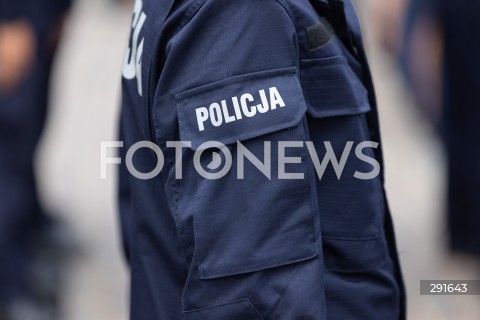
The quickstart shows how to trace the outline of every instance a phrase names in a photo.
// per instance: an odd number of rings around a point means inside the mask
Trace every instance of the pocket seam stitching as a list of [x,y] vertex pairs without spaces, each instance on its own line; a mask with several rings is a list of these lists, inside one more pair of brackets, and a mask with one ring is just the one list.
[[373,236],[359,237],[346,237],[328,236],[322,236],[323,239],[333,240],[346,241],[368,241],[375,240],[379,238],[379,236],[378,234]]
[[188,313],[199,312],[211,309],[222,307],[234,304],[247,303],[254,312],[259,316],[258,312],[253,305],[250,300],[251,299],[246,298],[245,299],[241,299],[216,305],[190,310],[183,311],[183,313]]

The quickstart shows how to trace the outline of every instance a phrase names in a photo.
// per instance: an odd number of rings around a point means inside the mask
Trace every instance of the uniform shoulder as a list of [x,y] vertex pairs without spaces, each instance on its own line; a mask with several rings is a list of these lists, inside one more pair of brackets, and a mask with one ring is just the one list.
[[246,25],[253,26],[258,25],[261,20],[268,21],[270,28],[276,28],[282,24],[289,24],[293,25],[294,20],[289,6],[286,0],[181,0],[176,3],[170,16],[169,23],[174,31],[172,37],[174,38],[183,31],[206,32],[204,31],[217,32],[214,30],[220,26],[226,30],[239,29],[245,29]]
[[273,15],[282,16],[290,18],[291,14],[290,7],[287,0],[185,0],[190,4],[190,8],[194,8],[195,12],[194,11],[191,17],[204,13],[207,11],[209,16],[227,14],[233,11],[237,12],[237,15],[240,12],[247,14],[256,11],[261,11],[266,17],[270,17]]

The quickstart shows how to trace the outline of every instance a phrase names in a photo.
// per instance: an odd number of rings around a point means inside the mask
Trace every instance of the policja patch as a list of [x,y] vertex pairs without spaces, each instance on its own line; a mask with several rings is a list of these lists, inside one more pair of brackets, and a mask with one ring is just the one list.
[[297,124],[303,116],[306,110],[306,105],[298,78],[296,68],[285,68],[236,76],[223,81],[213,83],[186,91],[175,96],[177,106],[180,130],[180,137],[182,141],[192,141],[192,148],[197,148],[202,142],[211,141],[217,141],[226,144],[234,143],[238,140],[244,140],[290,126]]

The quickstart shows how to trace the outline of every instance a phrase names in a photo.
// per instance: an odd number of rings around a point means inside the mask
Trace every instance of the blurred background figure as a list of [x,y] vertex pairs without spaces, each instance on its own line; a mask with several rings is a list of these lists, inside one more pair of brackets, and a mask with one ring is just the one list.
[[0,320],[46,320],[57,319],[57,308],[59,277],[67,238],[62,226],[45,213],[41,208],[37,194],[33,163],[35,149],[41,135],[46,117],[51,67],[60,37],[64,18],[69,6],[69,0],[0,0]]
[[479,201],[479,129],[475,130],[475,123],[479,121],[479,45],[479,4],[472,1],[424,0],[395,0],[391,1],[369,0],[361,7],[368,7],[371,20],[364,19],[364,25],[370,32],[369,46],[380,105],[383,125],[387,192],[389,196],[396,225],[401,260],[404,271],[408,294],[408,319],[471,320],[480,318],[480,307],[477,296],[419,296],[419,282],[426,279],[461,280],[477,280],[480,276],[480,261],[478,255],[480,244],[478,231],[480,211]]
[[480,257],[480,233],[478,229],[480,225],[480,103],[480,2],[465,0],[451,1],[445,0],[411,0],[407,18],[403,59],[407,77],[410,81],[419,103],[440,134],[446,150],[448,177],[447,183],[448,195],[447,222],[450,250]]

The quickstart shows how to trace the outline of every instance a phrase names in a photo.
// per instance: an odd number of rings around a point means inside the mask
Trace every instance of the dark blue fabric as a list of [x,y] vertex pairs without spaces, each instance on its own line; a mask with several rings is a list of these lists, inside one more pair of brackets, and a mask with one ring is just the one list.
[[[28,18],[32,18],[33,15],[42,16],[57,17],[67,11],[71,4],[72,0],[44,0],[40,1],[32,0],[0,0],[0,20],[9,20],[21,17]],[[49,21],[49,19],[42,19],[45,21]]]
[[[312,141],[321,156],[325,151],[323,141],[330,141],[338,156],[348,141],[359,142],[369,140],[380,142],[375,97],[356,16],[350,1],[346,1],[343,13],[344,34],[334,37],[324,46],[310,50],[306,29],[320,23],[320,17],[310,1],[268,0],[227,1],[223,0],[185,0],[176,2],[171,11],[169,0],[162,3],[145,0],[136,3],[146,17],[143,27],[132,34],[139,37],[129,43],[138,45],[136,78],[130,73],[123,81],[122,134],[125,140],[125,150],[138,141],[149,140],[159,145],[165,156],[165,165],[160,176],[150,180],[139,180],[122,170],[121,183],[128,188],[129,201],[122,204],[122,219],[131,225],[126,236],[127,250],[130,254],[132,281],[131,319],[199,319],[258,319],[273,320],[314,319],[365,320],[405,319],[404,292],[390,217],[383,189],[383,176],[364,181],[353,178],[354,171],[368,172],[371,167],[357,158],[349,158],[342,179],[338,180],[331,166],[319,180],[304,144],[287,150],[287,156],[301,158],[301,163],[287,165],[287,171],[303,175],[301,180],[283,180],[278,178],[278,141]],[[194,170],[193,159],[199,145],[212,139],[225,143],[232,156],[233,170],[218,180],[205,179]],[[272,142],[272,176],[268,177],[246,162],[244,179],[237,180],[237,139],[259,159],[265,159],[264,141]],[[276,87],[286,106],[262,113],[258,112],[263,104],[259,91]],[[167,141],[192,140],[193,144],[182,149],[183,179],[175,179],[175,151],[167,146]],[[156,166],[156,155],[149,150],[141,150],[133,159],[135,169],[148,173]],[[256,108],[256,115],[239,119],[233,108],[235,99],[246,93],[253,94],[247,108]],[[204,168],[213,159],[215,148],[207,148],[200,159]],[[381,151],[369,149],[365,153],[382,163]],[[223,117],[223,122],[211,118],[214,110]],[[215,105],[223,102],[227,111]],[[224,121],[235,113],[235,120]],[[336,8],[344,8],[341,1]]]
[[478,194],[480,187],[480,132],[478,128],[480,120],[480,63],[479,59],[480,51],[480,43],[475,39],[480,31],[480,21],[477,16],[480,11],[480,2],[462,0],[453,2],[441,0],[436,0],[432,10],[440,25],[444,38],[444,87],[443,94],[444,112],[442,121],[448,160],[448,225],[451,247],[455,250],[472,254],[480,255],[480,234],[475,226],[480,225],[480,198]]
[[185,319],[192,319],[190,320],[198,319],[200,314],[204,313],[206,318],[213,320],[234,319],[243,320],[261,320],[262,318],[247,299],[225,304],[218,306],[210,307],[189,312],[185,313]]
[[419,1],[410,1],[404,40],[403,60],[404,68],[411,62],[407,53],[409,52],[415,24],[418,20],[428,18],[436,22],[443,39],[443,73],[442,106],[432,107],[443,107],[442,116],[436,128],[445,145],[448,161],[448,213],[447,217],[450,245],[453,250],[476,255],[480,255],[480,235],[477,231],[476,226],[480,225],[480,199],[477,194],[480,189],[480,149],[479,145],[480,133],[478,126],[480,119],[480,77],[480,63],[478,59],[480,52],[480,44],[476,40],[476,36],[480,30],[480,22],[477,17],[480,10],[480,4],[473,1],[423,0]]
[[25,16],[29,7],[29,1],[31,0],[20,0],[16,1],[4,0],[0,0],[0,21],[5,20],[9,20],[17,18],[23,16]]

